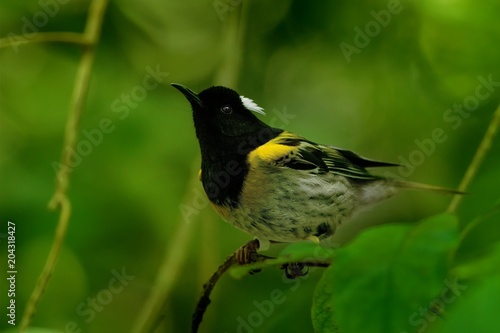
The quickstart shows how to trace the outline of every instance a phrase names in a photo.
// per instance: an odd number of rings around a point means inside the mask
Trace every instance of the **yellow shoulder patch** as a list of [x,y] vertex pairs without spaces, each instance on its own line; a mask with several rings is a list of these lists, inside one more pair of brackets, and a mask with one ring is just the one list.
[[198,173],[198,178],[200,182],[202,178],[201,179],[202,175],[202,169],[200,169]]
[[287,132],[285,132],[285,136],[281,135],[277,137],[258,147],[249,153],[248,158],[250,165],[252,165],[257,162],[257,159],[270,163],[272,163],[281,158],[289,154],[298,148],[295,146],[284,145],[279,142],[285,138],[293,137]]

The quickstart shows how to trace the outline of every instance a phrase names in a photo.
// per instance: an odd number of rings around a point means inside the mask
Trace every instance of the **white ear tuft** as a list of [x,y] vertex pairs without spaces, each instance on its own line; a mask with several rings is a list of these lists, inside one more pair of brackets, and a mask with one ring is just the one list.
[[253,111],[259,113],[263,115],[265,115],[267,114],[263,111],[264,109],[256,104],[252,99],[242,96],[240,96],[240,98],[245,108],[246,108],[251,111]]

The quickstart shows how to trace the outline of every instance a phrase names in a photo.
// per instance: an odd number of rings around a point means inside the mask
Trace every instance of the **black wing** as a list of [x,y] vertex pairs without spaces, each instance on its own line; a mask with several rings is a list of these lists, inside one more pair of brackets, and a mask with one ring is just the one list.
[[397,164],[372,160],[364,158],[348,150],[336,148],[329,146],[319,145],[300,137],[285,132],[285,135],[275,143],[295,147],[291,154],[288,154],[287,157],[279,161],[277,165],[291,168],[299,170],[310,170],[319,173],[331,172],[340,175],[353,179],[368,180],[380,179],[381,177],[369,173],[365,168],[374,167],[397,166]]

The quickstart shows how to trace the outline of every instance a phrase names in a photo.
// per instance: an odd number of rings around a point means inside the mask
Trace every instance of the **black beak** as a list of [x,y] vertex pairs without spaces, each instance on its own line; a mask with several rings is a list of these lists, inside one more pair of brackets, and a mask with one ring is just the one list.
[[180,91],[188,100],[191,104],[193,108],[202,108],[203,104],[197,94],[188,88],[180,84],[175,83],[171,83],[172,86]]

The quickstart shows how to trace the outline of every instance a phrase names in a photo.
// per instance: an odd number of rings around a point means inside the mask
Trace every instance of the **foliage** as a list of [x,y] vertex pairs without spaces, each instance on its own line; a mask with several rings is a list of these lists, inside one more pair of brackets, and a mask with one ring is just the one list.
[[[262,119],[316,141],[350,149],[368,157],[400,163],[404,166],[380,172],[388,175],[455,188],[466,171],[500,101],[500,44],[500,27],[497,23],[498,1],[325,1],[319,4],[300,1],[213,1],[113,0],[107,8],[75,147],[80,158],[74,161],[68,193],[72,206],[68,233],[48,287],[38,307],[29,332],[44,331],[70,332],[75,327],[83,332],[139,331],[145,313],[161,315],[158,331],[186,332],[203,283],[229,253],[251,238],[220,220],[207,203],[196,178],[199,154],[188,105],[168,83],[180,82],[198,91],[212,84],[228,84],[264,107],[269,115]],[[337,325],[340,332],[490,332],[498,330],[500,243],[499,209],[500,145],[496,137],[456,212],[443,215],[450,197],[420,192],[403,193],[338,229],[340,248],[319,256],[333,261],[329,269],[311,268],[305,277],[289,280],[273,265],[250,277],[246,268],[237,268],[219,281],[200,331],[204,332],[332,332]],[[0,129],[0,234],[7,220],[17,223],[17,317],[19,321],[52,246],[58,215],[45,208],[54,192],[55,163],[68,148],[63,142],[75,77],[81,56],[81,44],[33,42],[45,33],[62,31],[78,33],[84,31],[90,1],[29,0],[5,0],[0,3]],[[286,246],[276,262],[318,256],[318,248],[309,242]],[[452,302],[440,305],[443,290],[455,282],[466,287]],[[163,292],[167,299],[158,306],[150,298]],[[5,258],[4,238],[0,238],[0,258]],[[195,207],[190,215],[183,214],[182,207]],[[119,274],[123,284],[110,284]],[[7,299],[2,296],[0,306],[5,310]],[[28,43],[11,45],[13,38]],[[419,312],[431,304],[431,312]],[[2,269],[0,279],[5,282],[6,274]],[[0,294],[7,293],[2,282]]]
[[[425,220],[412,227],[405,225],[389,225],[368,230],[358,237],[353,243],[338,251],[335,262],[324,274],[316,289],[312,313],[316,332],[331,332],[331,317],[335,318],[341,332],[395,332],[421,330],[429,324],[426,318],[430,317],[434,322],[436,315],[432,311],[442,311],[447,304],[457,299],[453,292],[446,289],[456,281],[446,275],[450,253],[458,244],[458,222],[453,216],[440,215]],[[441,307],[433,310],[434,303]],[[443,301],[437,297],[447,297]],[[332,314],[325,318],[325,313]],[[422,314],[419,309],[425,310]]]

